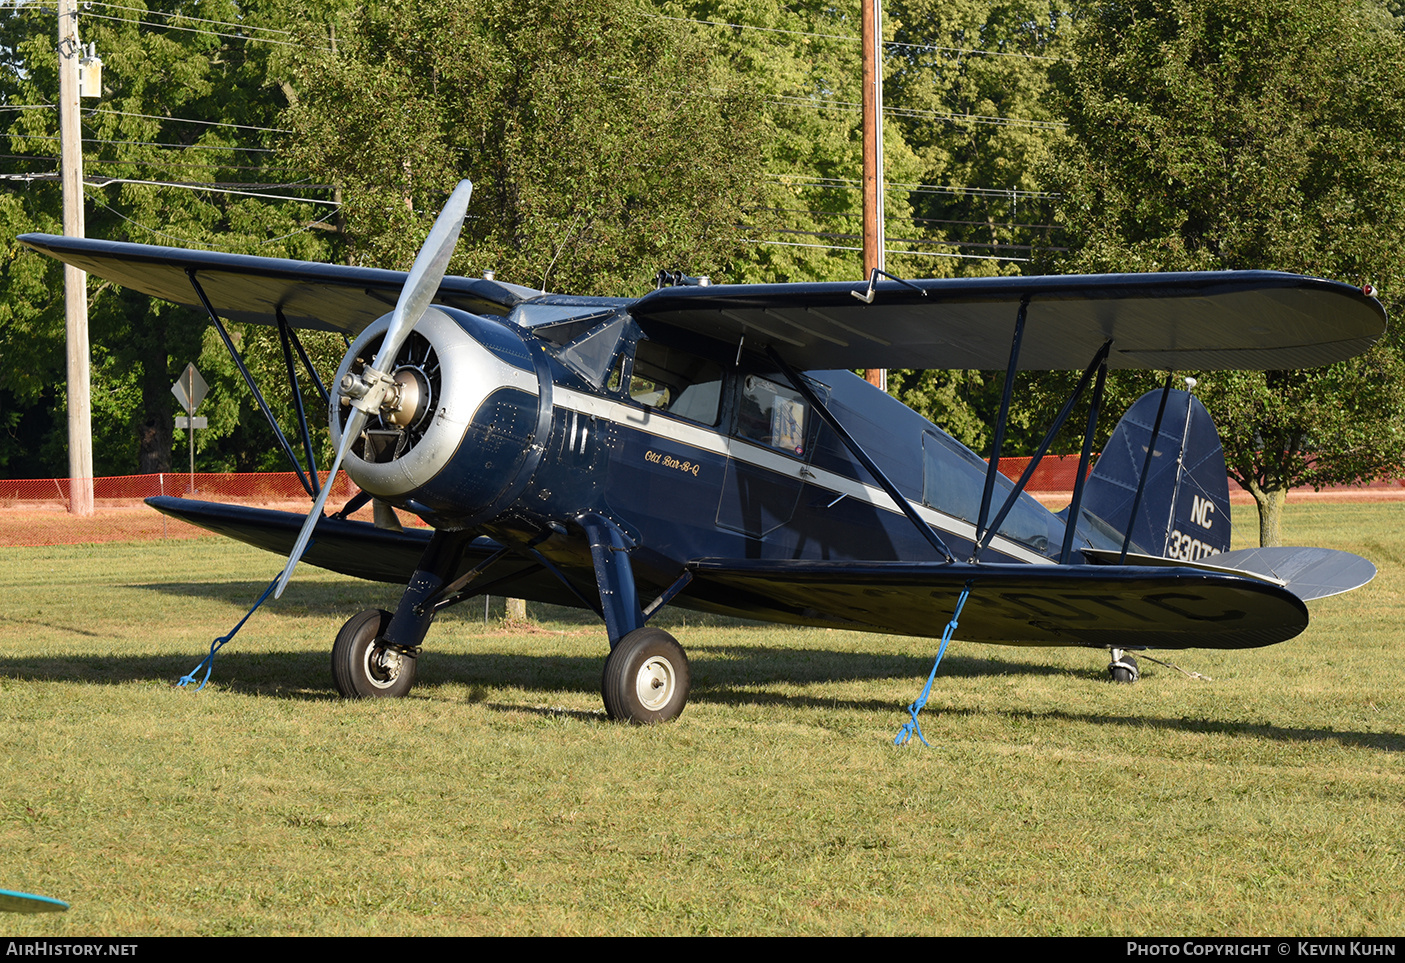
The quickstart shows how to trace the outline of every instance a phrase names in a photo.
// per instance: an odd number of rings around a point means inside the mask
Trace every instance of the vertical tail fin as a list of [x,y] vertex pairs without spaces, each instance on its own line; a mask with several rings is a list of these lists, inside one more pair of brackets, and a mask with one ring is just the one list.
[[1102,528],[1104,536],[1094,543],[1106,543],[1107,527],[1117,534],[1119,549],[1131,523],[1130,551],[1192,561],[1229,550],[1231,525],[1227,473],[1217,429],[1203,405],[1190,392],[1170,391],[1135,520],[1131,514],[1163,392],[1154,389],[1137,400],[1119,422],[1091,473],[1084,492],[1080,528]]

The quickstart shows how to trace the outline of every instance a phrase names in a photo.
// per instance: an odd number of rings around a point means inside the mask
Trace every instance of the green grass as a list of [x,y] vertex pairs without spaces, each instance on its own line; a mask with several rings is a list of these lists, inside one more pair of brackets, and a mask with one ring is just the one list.
[[[932,664],[933,641],[748,625],[675,611],[662,618],[690,651],[693,699],[679,723],[649,729],[608,724],[598,702],[604,631],[569,612],[541,610],[542,631],[506,634],[473,602],[452,610],[432,629],[415,692],[401,702],[341,702],[331,692],[327,652],[338,625],[361,608],[392,605],[398,591],[303,568],[285,598],[256,615],[220,657],[205,692],[170,687],[244,611],[279,567],[275,557],[217,540],[0,550],[0,846],[5,856],[0,886],[68,899],[69,913],[3,919],[12,935],[169,934],[1220,933],[1393,934],[1405,927],[1399,805],[1405,794],[1401,592],[1405,590],[1405,504],[1289,506],[1291,540],[1361,551],[1382,569],[1366,589],[1314,604],[1314,623],[1301,638],[1265,650],[1173,652],[1169,659],[1213,678],[1201,681],[1143,661],[1143,681],[1130,688],[1104,682],[1105,653],[953,644],[922,720],[931,748],[890,744]],[[1252,509],[1241,509],[1244,536],[1253,536]]]

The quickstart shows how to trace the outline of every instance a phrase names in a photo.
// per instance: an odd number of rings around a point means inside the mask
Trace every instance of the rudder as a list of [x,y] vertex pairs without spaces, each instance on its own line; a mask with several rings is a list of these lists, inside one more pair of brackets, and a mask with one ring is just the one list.
[[[1142,497],[1132,529],[1130,551],[1190,561],[1225,552],[1230,548],[1231,520],[1226,466],[1217,430],[1205,407],[1189,392],[1172,389],[1169,393]],[[1140,397],[1128,410],[1114,430],[1086,483],[1081,515],[1095,517],[1118,535],[1118,546],[1127,529],[1163,391],[1153,390]],[[1087,518],[1082,518],[1080,528],[1101,527]]]

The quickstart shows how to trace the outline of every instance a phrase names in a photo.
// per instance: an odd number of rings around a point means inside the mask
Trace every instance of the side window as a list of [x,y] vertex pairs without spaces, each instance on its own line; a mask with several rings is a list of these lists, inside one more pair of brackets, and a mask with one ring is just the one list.
[[[923,458],[923,503],[929,507],[971,522],[978,520],[987,466],[985,461],[945,434],[924,431],[922,436]],[[1061,525],[1027,493],[1023,491],[1001,525],[999,534],[1043,552],[1060,537]],[[998,472],[990,510],[992,517],[998,512],[1014,486],[1014,482]]]
[[797,390],[756,375],[748,375],[743,384],[738,415],[737,435],[742,438],[782,450],[798,456],[804,456],[808,414],[808,405]]
[[967,521],[975,522],[978,518],[984,485],[984,469],[969,461],[964,450],[948,437],[929,431],[922,432],[923,468],[923,488],[922,501],[926,505]]
[[[687,352],[640,340],[629,379],[628,394],[634,402],[710,426],[719,423],[723,373],[720,365]],[[610,389],[619,390],[622,382],[622,368],[617,368],[610,380]]]

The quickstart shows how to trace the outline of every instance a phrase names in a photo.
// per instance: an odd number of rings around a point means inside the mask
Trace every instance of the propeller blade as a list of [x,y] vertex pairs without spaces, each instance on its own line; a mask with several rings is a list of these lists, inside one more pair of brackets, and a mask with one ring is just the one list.
[[366,413],[356,408],[351,408],[330,473],[305,521],[276,587],[273,597],[280,598],[305,550],[317,522],[320,518],[342,460],[368,419]]
[[402,343],[428,307],[444,278],[448,263],[456,247],[472,193],[472,182],[466,179],[460,181],[443,208],[410,271],[374,365],[377,370],[384,371],[392,363]]
[[458,184],[436,220],[408,275],[374,364],[362,372],[359,383],[342,386],[343,394],[351,398],[351,408],[329,476],[303,526],[274,592],[274,598],[280,598],[304,552],[322,512],[334,480],[345,455],[361,432],[372,413],[378,410],[393,382],[387,373],[404,341],[426,311],[444,278],[448,263],[456,247],[472,193],[472,183],[466,179]]

